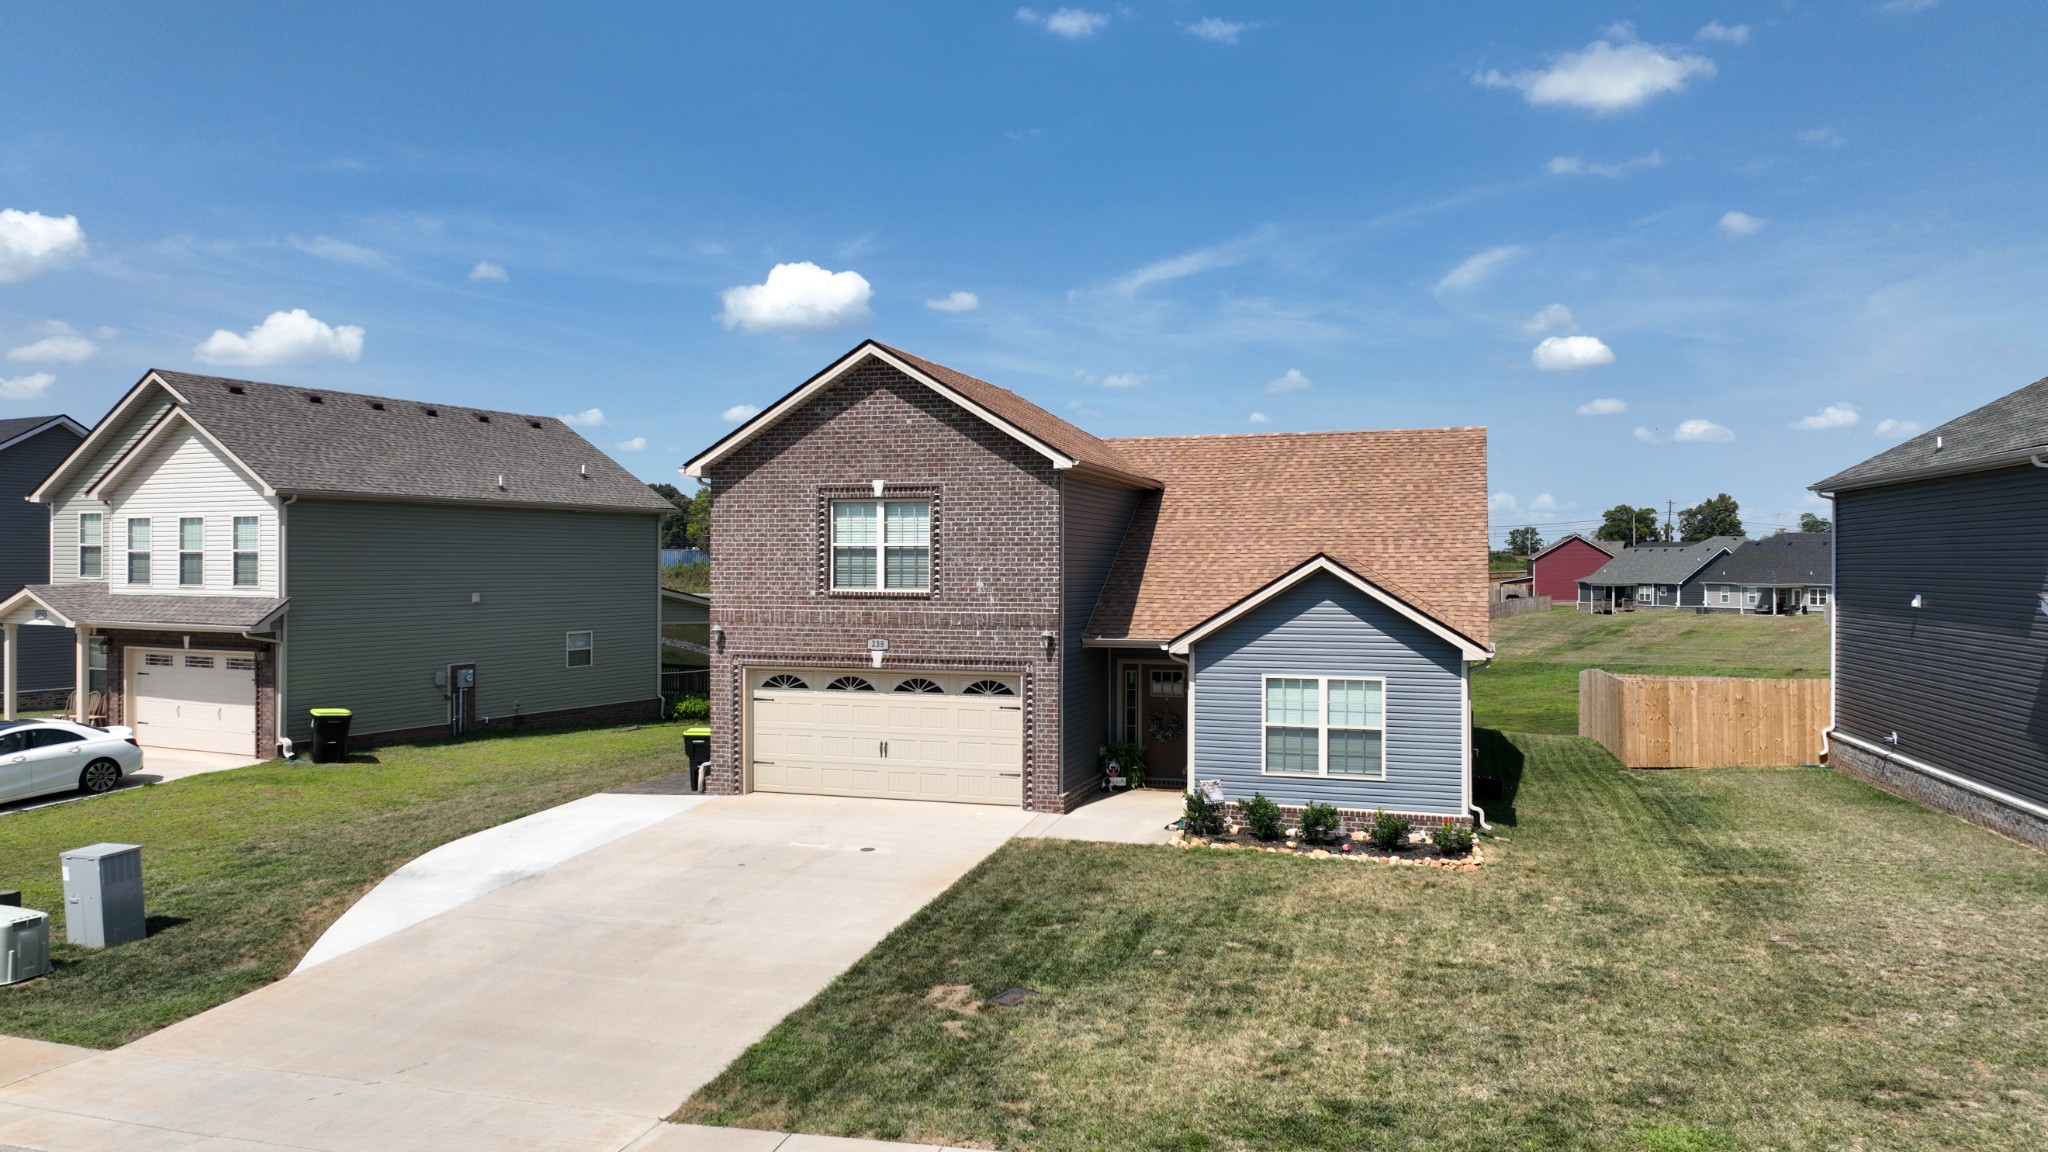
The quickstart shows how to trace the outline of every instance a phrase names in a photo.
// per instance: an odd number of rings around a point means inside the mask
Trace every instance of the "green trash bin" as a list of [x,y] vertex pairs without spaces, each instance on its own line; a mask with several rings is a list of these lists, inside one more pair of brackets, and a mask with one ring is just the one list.
[[335,708],[310,709],[314,731],[312,759],[316,763],[339,763],[345,760],[347,753],[347,741],[352,715],[352,710]]
[[704,775],[709,761],[711,729],[707,726],[698,725],[684,729],[683,734],[687,759],[689,764],[691,791],[696,792],[704,791]]

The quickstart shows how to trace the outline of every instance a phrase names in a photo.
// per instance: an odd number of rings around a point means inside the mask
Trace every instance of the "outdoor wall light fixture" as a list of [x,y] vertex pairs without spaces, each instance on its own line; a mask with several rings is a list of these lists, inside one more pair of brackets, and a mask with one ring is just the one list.
[[1041,639],[1045,657],[1049,659],[1054,655],[1055,633],[1049,630],[1041,631]]
[[714,649],[722,654],[724,650],[725,634],[721,626],[712,625],[709,633]]

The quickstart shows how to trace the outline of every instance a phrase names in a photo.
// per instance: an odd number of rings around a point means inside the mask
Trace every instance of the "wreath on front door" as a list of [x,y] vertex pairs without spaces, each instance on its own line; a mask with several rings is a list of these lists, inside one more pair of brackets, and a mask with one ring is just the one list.
[[1148,731],[1153,740],[1165,743],[1176,741],[1183,735],[1185,724],[1183,718],[1177,714],[1162,711],[1152,713],[1149,720]]

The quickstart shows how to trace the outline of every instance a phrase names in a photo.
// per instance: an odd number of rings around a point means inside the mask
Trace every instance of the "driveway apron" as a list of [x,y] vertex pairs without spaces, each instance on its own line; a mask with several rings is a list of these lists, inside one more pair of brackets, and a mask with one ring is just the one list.
[[787,795],[717,798],[128,1045],[0,1087],[0,1145],[44,1149],[317,1149],[330,1152],[483,1149],[619,1149],[631,1143],[774,1025],[1030,821],[1030,813],[998,807]]

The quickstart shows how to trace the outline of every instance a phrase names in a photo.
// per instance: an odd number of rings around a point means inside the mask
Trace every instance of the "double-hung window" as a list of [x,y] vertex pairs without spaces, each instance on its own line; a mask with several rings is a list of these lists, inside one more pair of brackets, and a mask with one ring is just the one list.
[[1745,587],[1745,602],[1747,607],[1758,607],[1760,600],[1760,590],[1756,587]]
[[831,503],[831,587],[835,590],[929,591],[930,585],[930,501],[919,500],[838,500]]
[[566,634],[566,666],[571,668],[592,666],[594,659],[594,631],[571,631]]
[[127,535],[127,584],[149,584],[151,575],[151,521],[146,518],[132,518],[126,521]]
[[1635,600],[1639,603],[1653,603],[1655,596],[1655,585],[1637,585],[1635,589]]
[[1264,773],[1357,778],[1385,778],[1384,748],[1385,732],[1384,705],[1385,683],[1383,679],[1291,676],[1268,676],[1263,679]]
[[78,575],[81,580],[92,580],[104,578],[103,557],[105,524],[103,513],[81,513],[78,519],[79,536]]
[[259,518],[254,516],[238,516],[233,518],[233,585],[238,586],[255,586],[258,582]]
[[1829,589],[1822,587],[1810,587],[1808,591],[1808,605],[1814,607],[1826,607],[1829,601]]
[[204,584],[204,519],[199,517],[185,517],[179,519],[179,584],[185,586],[195,586]]

